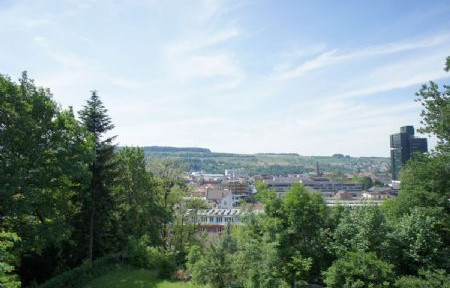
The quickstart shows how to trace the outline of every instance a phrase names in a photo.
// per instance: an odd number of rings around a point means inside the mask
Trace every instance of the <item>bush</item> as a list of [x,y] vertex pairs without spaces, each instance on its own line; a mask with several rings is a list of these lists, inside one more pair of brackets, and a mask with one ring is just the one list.
[[108,272],[115,267],[123,265],[126,259],[122,255],[118,254],[112,254],[100,258],[92,262],[88,261],[73,269],[67,271],[45,282],[38,287],[43,288],[59,288],[63,287],[68,288],[74,288],[81,287],[93,279],[107,273]]
[[160,247],[153,247],[149,246],[148,238],[144,237],[139,239],[130,239],[128,247],[129,259],[131,265],[141,268],[152,270],[157,270],[159,278],[170,278],[176,270],[176,254],[172,252],[164,250]]
[[424,270],[419,270],[419,276],[402,276],[397,279],[395,283],[395,288],[450,288],[450,275],[445,272],[445,270],[428,271]]
[[16,242],[20,241],[20,238],[15,233],[11,233],[0,231],[0,287],[9,288],[15,288],[20,287],[20,282],[14,272],[14,265],[17,261],[17,258],[12,251],[13,247]]
[[392,283],[394,279],[393,265],[390,264],[377,258],[374,253],[358,252],[349,252],[342,257],[334,262],[332,266],[328,270],[323,273],[327,287],[333,288],[337,287],[344,288],[371,287],[385,288],[392,287]]

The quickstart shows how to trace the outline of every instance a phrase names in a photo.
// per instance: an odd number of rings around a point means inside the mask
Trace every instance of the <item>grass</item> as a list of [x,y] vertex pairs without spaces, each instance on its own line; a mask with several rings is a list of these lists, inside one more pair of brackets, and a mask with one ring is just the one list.
[[124,268],[115,269],[108,273],[92,281],[82,288],[203,288],[205,287],[200,287],[188,282],[178,282],[158,279],[155,272],[131,267]]

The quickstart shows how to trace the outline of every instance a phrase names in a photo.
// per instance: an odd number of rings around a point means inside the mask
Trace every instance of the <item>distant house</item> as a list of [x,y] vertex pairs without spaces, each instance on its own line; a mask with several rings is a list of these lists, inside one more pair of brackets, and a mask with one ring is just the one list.
[[353,197],[352,193],[349,192],[345,190],[339,190],[334,196],[335,199],[344,200],[352,200],[353,198]]
[[231,192],[227,190],[215,189],[207,189],[206,192],[206,199],[210,206],[210,207],[215,208],[219,208],[219,206],[223,198],[227,197],[228,194],[231,194]]
[[208,209],[196,210],[190,209],[186,212],[189,219],[196,227],[196,231],[198,232],[219,233],[225,230],[226,225],[230,224],[240,224],[239,217],[241,214],[241,209]]
[[[241,217],[249,212],[239,209],[202,209],[200,210],[188,209],[186,213],[188,218],[195,226],[196,232],[220,233],[225,230],[227,225],[238,225],[242,224]],[[251,213],[258,214],[263,212],[263,207],[260,205],[254,205]]]
[[364,199],[383,200],[388,198],[392,198],[397,196],[397,191],[394,189],[390,187],[373,187],[363,193],[362,195]]

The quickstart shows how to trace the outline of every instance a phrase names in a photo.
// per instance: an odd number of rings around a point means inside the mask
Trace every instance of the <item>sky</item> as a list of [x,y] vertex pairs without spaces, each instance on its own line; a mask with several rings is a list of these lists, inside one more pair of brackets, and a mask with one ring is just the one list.
[[[389,0],[359,1],[293,1],[149,0],[0,0],[0,73],[17,80],[25,69],[38,85],[50,88],[56,101],[64,108],[81,109],[93,90],[97,90],[115,125],[114,131],[119,145],[146,146],[206,147],[219,152],[254,153],[264,152],[297,153],[304,155],[329,155],[340,153],[355,156],[389,156],[389,135],[398,132],[400,126],[409,125],[420,127],[420,104],[413,101],[416,93],[429,79],[441,84],[449,83],[450,75],[443,70],[445,59],[450,53],[450,1],[395,1]],[[430,147],[436,141],[430,138]]]

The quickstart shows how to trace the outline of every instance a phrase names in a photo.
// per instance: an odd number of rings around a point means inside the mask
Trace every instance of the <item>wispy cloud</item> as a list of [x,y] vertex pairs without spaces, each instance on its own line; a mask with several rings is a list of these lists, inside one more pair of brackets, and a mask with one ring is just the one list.
[[[289,1],[283,7],[270,1],[237,0],[163,1],[72,0],[62,1],[51,0],[33,1],[23,0],[0,3],[1,34],[5,45],[0,45],[0,72],[15,77],[26,69],[38,84],[51,88],[58,102],[80,108],[92,89],[98,90],[113,119],[122,145],[148,145],[205,146],[217,151],[242,152],[298,152],[304,154],[332,154],[338,152],[355,155],[388,155],[387,135],[403,124],[419,124],[420,106],[413,102],[415,88],[429,80],[448,79],[449,74],[441,70],[450,45],[448,20],[435,16],[446,14],[434,7],[432,13],[420,9],[420,17],[413,17],[417,11],[404,18],[404,6],[393,19],[379,18],[355,25],[347,11],[331,8],[328,15],[316,1],[303,2]],[[322,17],[299,17],[302,11],[324,11]],[[378,11],[368,8],[359,12],[372,15]],[[384,27],[391,24],[398,28],[391,31]]]
[[[224,47],[233,40],[238,38],[243,34],[237,22],[222,18],[229,10],[225,1],[204,1],[200,12],[195,18],[195,24],[192,28],[187,27],[181,36],[162,47],[162,54],[166,60],[165,64],[168,71],[180,83],[184,85],[191,83],[199,83],[198,81],[209,79],[211,89],[225,90],[234,89],[246,78],[244,70],[241,66],[238,58],[233,51]],[[200,85],[209,85],[204,82]]]
[[322,53],[314,58],[306,61],[300,64],[281,71],[277,66],[275,75],[273,76],[275,79],[286,80],[294,79],[299,77],[310,71],[317,70],[330,66],[349,61],[358,61],[362,59],[408,51],[435,46],[441,44],[450,40],[450,34],[444,34],[424,38],[408,40],[399,42],[370,46],[355,50],[346,52],[341,52],[337,49],[330,50]]
[[199,49],[206,48],[227,42],[229,40],[238,37],[241,33],[239,29],[235,27],[231,27],[217,31],[213,31],[213,33],[209,33],[208,35],[194,36],[194,39],[183,40],[177,43],[171,43],[168,49],[168,53],[188,53]]
[[346,85],[348,86],[331,97],[343,100],[353,98],[361,98],[365,96],[387,91],[409,87],[415,85],[419,85],[431,80],[437,80],[450,77],[443,69],[436,69],[436,67],[443,67],[443,58],[444,60],[448,52],[444,49],[438,49],[430,53],[422,53],[406,58],[393,61],[392,63],[384,64],[364,74],[359,75]]

